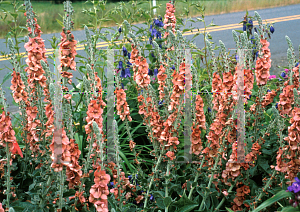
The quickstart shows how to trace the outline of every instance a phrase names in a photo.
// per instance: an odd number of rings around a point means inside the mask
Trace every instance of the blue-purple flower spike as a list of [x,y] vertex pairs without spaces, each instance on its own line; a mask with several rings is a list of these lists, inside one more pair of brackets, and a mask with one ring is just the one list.
[[158,69],[154,69],[154,74],[156,77],[158,73]]
[[130,69],[128,68],[126,68],[125,71],[125,79],[127,77],[131,77]]
[[125,46],[123,46],[122,52],[123,50],[123,55],[124,57],[127,56],[128,52]]
[[128,57],[130,60],[131,55],[132,54],[128,52]]

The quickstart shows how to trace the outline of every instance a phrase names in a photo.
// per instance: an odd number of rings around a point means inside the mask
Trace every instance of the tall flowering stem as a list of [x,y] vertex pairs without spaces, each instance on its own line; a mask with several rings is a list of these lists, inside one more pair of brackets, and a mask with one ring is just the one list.
[[9,208],[11,191],[10,192],[11,186],[11,176],[10,178],[11,171],[11,167],[12,163],[11,154],[15,154],[18,153],[22,158],[23,156],[22,152],[17,142],[15,135],[15,133],[12,127],[11,119],[9,116],[10,112],[6,112],[7,104],[6,106],[6,101],[1,85],[0,87],[0,99],[1,103],[4,107],[2,108],[3,112],[0,116],[0,145],[6,148],[6,153],[7,157],[6,164],[7,169],[6,172],[6,193],[7,197],[6,202],[6,207]]

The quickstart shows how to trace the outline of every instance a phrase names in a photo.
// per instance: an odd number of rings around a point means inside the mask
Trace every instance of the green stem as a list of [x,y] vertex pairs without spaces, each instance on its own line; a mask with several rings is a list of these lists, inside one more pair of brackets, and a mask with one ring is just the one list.
[[160,156],[159,156],[157,164],[156,164],[154,172],[151,178],[149,186],[147,190],[147,193],[145,198],[144,209],[147,207],[148,198],[149,192],[151,188],[154,178],[154,174],[155,175],[160,164],[162,159],[162,155],[164,154],[164,146],[163,149],[161,152]]
[[61,209],[62,211],[63,205],[63,199],[64,183],[64,173],[63,175],[64,170],[64,168],[61,172],[60,170],[60,183],[59,188],[60,186],[59,191],[60,191],[59,198],[59,209]]
[[[208,187],[206,188],[210,189],[214,175],[214,173],[217,167],[218,162],[220,158],[220,154],[218,154],[218,156],[213,168],[209,182]],[[200,212],[202,210],[203,206],[205,203],[205,201],[207,197],[207,190],[205,191],[205,195],[204,197],[199,208]]]
[[[217,211],[218,211],[220,207],[221,207],[224,202],[226,198],[227,197],[223,197],[223,198],[219,204],[215,209]],[[238,178],[236,178],[234,184],[233,182],[230,188],[229,187],[228,193],[230,193],[235,185],[237,181]]]
[[[168,197],[168,186],[167,185],[169,181],[168,176],[169,178],[170,166],[170,160],[168,160],[167,169],[166,175],[167,177],[165,181],[166,182],[165,191],[165,197]],[[165,208],[165,212],[168,212],[168,207],[170,206],[166,207]]]
[[[195,177],[194,182],[197,182],[199,175],[200,172],[204,163],[205,157],[203,157],[201,163],[199,170],[200,168],[199,172],[197,169],[197,173]],[[194,189],[196,188],[192,186],[192,187],[189,193],[188,198],[189,199],[191,199],[192,194]]]
[[257,203],[262,200],[260,199],[262,198],[264,194],[264,190],[266,190],[270,184],[272,179],[273,179],[274,176],[277,171],[274,169],[271,177],[268,181],[266,185],[264,186],[263,191],[262,190],[259,196],[255,198],[255,202]]
[[6,143],[6,147],[7,163],[7,172],[6,177],[7,175],[6,181],[7,191],[6,189],[7,199],[6,208],[9,208],[10,196],[10,189],[11,185],[10,176],[11,169],[10,164],[10,155],[8,143]]

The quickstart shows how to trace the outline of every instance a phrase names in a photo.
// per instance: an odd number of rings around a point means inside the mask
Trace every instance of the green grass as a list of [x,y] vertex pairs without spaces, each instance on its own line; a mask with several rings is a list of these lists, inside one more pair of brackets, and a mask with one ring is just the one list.
[[[299,4],[300,0],[225,0],[221,1],[217,0],[198,1],[194,0],[191,2],[201,2],[201,4],[205,6],[205,15],[221,14],[225,13],[241,11],[274,7],[295,4]],[[56,5],[50,2],[32,2],[33,9],[37,15],[37,19],[43,33],[61,32],[61,27],[58,23],[57,20],[63,21],[61,15],[64,15],[63,4]],[[73,18],[75,30],[81,30],[83,24],[87,24],[88,16],[82,13],[82,9],[88,9],[92,7],[92,3],[76,2],[72,4],[75,11]],[[187,3],[177,1],[175,6],[176,10],[176,16],[184,15],[181,17],[186,17],[184,14],[187,8]],[[0,19],[0,38],[4,38],[5,36],[10,30],[9,26]],[[165,6],[168,1],[157,1],[157,6],[161,6],[157,10],[157,14],[163,17],[165,13]],[[25,27],[26,20],[24,15],[18,14],[17,23]],[[196,9],[196,7],[190,7],[189,12],[189,17],[194,17],[200,14]],[[150,4],[148,0],[138,6],[146,11],[150,11]],[[135,23],[145,22],[145,17],[138,17],[142,13],[141,11],[136,13]],[[108,3],[105,10],[109,10],[119,6],[119,3]],[[0,4],[0,9],[3,8],[11,11],[14,8],[10,5],[4,4]],[[123,20],[121,16],[115,13],[114,17],[120,24]],[[106,21],[104,26],[113,26],[117,23],[113,21]],[[22,36],[27,34],[26,30],[23,31]],[[131,5],[131,3],[125,3],[125,5]],[[0,16],[4,13],[0,11]],[[10,23],[11,27],[14,23]],[[237,20],[238,22],[242,20]]]

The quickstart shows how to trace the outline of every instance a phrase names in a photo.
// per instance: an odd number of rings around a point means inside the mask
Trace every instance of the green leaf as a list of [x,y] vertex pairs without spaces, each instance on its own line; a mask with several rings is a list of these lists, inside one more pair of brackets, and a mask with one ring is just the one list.
[[299,210],[298,209],[293,207],[294,206],[291,206],[283,208],[284,209],[280,211],[282,212],[299,212]]
[[228,212],[235,212],[230,209],[226,207],[225,207]]
[[152,45],[148,44],[146,44],[145,47],[147,49],[152,49]]
[[252,211],[254,212],[258,212],[263,211],[261,210],[269,206],[282,199],[290,197],[293,197],[293,194],[290,192],[288,192],[284,190],[281,191],[271,198],[262,203],[261,205],[254,210]]
[[5,84],[3,83],[5,82],[11,77],[11,73],[9,71],[4,77],[1,85]]
[[16,13],[9,13],[15,18],[19,17],[18,16],[18,14]]
[[175,212],[188,212],[192,210],[198,206],[198,204],[193,204],[195,205],[187,205],[182,207]]
[[172,202],[172,201],[171,197],[166,197],[166,199],[165,197],[163,201],[165,206],[165,207],[169,207]]
[[0,5],[3,4],[12,4],[12,2],[8,1],[2,1],[1,3],[0,1]]
[[63,27],[64,27],[63,21],[62,23],[60,20],[56,19],[59,25]]

